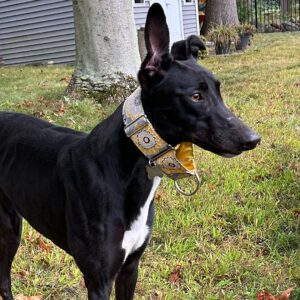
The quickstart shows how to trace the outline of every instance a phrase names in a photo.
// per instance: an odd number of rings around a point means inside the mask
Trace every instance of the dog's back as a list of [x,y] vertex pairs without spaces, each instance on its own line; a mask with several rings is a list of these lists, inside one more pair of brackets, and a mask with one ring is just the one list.
[[[61,175],[57,166],[61,155],[65,149],[82,140],[86,134],[69,129],[57,126],[37,118],[17,113],[0,112],[0,189],[10,201],[18,200],[10,204],[33,225],[38,224],[42,233],[53,231],[59,231],[62,235],[62,230],[65,226],[60,220],[64,220],[63,216],[58,215],[63,209],[65,201],[64,196]],[[28,212],[36,211],[35,217]]]

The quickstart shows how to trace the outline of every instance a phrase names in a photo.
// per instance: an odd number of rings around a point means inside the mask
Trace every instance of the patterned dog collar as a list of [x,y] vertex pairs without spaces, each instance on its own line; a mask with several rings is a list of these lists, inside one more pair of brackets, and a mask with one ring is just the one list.
[[[155,130],[145,114],[144,111],[141,100],[141,89],[139,88],[125,100],[123,107],[123,118],[125,126],[125,133],[133,142],[136,146],[149,160],[149,165],[146,167],[149,180],[156,176],[161,176],[164,174],[176,181],[179,179],[190,176],[196,176],[199,186],[199,180],[194,159],[194,154],[193,143],[185,142],[173,147],[164,141]],[[184,194],[184,192],[176,185],[177,189]]]

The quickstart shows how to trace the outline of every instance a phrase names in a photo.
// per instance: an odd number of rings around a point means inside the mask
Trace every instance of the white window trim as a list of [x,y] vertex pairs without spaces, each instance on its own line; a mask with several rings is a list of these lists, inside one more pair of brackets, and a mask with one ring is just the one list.
[[133,6],[135,7],[139,7],[147,5],[146,4],[146,0],[143,1],[145,2],[141,3],[135,3],[135,0],[132,0]]
[[199,12],[198,7],[199,3],[198,0],[197,0],[195,4],[196,4],[195,7],[196,20],[197,28],[197,34],[200,35],[200,31],[199,16]]
[[195,0],[192,0],[192,2],[186,2],[186,0],[184,0],[183,3],[185,5],[195,5]]

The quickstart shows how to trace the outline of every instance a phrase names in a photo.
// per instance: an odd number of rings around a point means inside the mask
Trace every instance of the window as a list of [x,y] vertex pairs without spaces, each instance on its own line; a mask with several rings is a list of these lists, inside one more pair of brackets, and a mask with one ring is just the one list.
[[144,5],[145,4],[145,0],[134,0],[134,5]]
[[186,5],[190,4],[194,4],[194,0],[184,0],[184,4]]

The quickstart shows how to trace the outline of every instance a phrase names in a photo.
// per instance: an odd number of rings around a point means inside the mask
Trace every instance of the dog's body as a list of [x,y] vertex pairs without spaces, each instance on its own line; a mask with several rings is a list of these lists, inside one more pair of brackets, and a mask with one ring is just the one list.
[[[89,135],[57,126],[35,118],[15,113],[0,113],[0,294],[4,300],[12,300],[10,277],[11,263],[19,245],[21,230],[21,222],[22,216],[36,229],[74,257],[76,262],[84,276],[90,300],[108,299],[114,279],[116,283],[116,300],[133,299],[139,260],[148,242],[154,218],[154,209],[153,198],[160,181],[159,177],[149,180],[145,170],[148,160],[124,133],[122,105],[110,117],[98,125]],[[220,95],[218,82],[211,73],[197,65],[194,55],[195,47],[201,48],[201,42],[196,38],[178,42],[169,54],[169,37],[164,15],[160,6],[156,4],[151,7],[147,20],[145,37],[148,54],[141,67],[139,78],[142,89],[142,102],[147,116],[161,137],[173,146],[184,141],[192,142],[204,148],[224,156],[232,156],[255,147],[260,139],[253,131],[234,116],[224,105]]]
[[[6,255],[12,255],[19,238],[21,215],[44,235],[73,256],[86,278],[88,288],[91,284],[100,285],[112,281],[122,265],[126,255],[139,248],[141,253],[149,234],[143,235],[143,231],[152,226],[153,218],[153,190],[149,201],[149,196],[153,183],[144,176],[147,160],[125,135],[122,122],[122,113],[119,108],[111,117],[99,125],[88,136],[65,128],[57,127],[38,119],[18,114],[0,113],[0,137],[5,136],[5,143],[0,143],[0,184],[1,188],[0,203],[0,214],[1,250],[10,251]],[[146,219],[143,226],[131,234],[131,225],[139,217],[142,206],[148,206]],[[126,273],[126,267],[130,268],[140,254],[136,253],[128,258],[128,262],[122,266]],[[1,276],[6,276],[1,259],[2,251],[0,255]],[[108,291],[99,298],[95,297],[90,299],[106,299]],[[4,294],[4,299],[11,299]],[[3,233],[4,226],[8,228]]]

